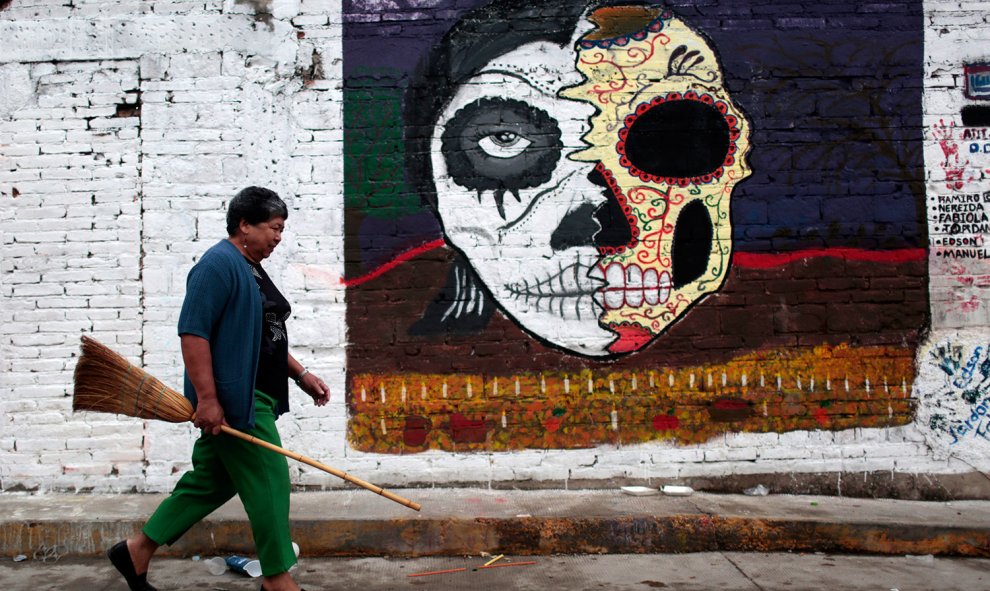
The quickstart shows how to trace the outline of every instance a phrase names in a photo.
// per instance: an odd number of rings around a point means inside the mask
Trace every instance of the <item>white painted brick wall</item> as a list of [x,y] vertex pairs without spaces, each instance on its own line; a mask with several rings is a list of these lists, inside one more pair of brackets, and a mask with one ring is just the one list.
[[[41,0],[15,1],[0,17],[0,182],[0,490],[165,491],[187,467],[194,434],[192,427],[70,411],[71,375],[80,334],[91,334],[173,386],[181,385],[181,365],[175,328],[187,271],[204,249],[224,236],[224,209],[228,198],[247,183],[272,187],[288,198],[291,210],[285,241],[266,267],[294,305],[290,325],[295,355],[332,386],[333,403],[317,410],[298,391],[292,394],[293,414],[280,422],[286,446],[381,484],[466,482],[593,480],[620,477],[651,480],[767,473],[893,470],[940,473],[968,471],[972,467],[932,451],[929,437],[917,427],[728,435],[702,445],[673,447],[662,444],[491,454],[424,453],[413,456],[384,456],[357,452],[347,446],[344,386],[343,201],[340,11],[338,0],[275,0],[272,28],[256,23],[247,5],[226,1],[84,1],[62,6]],[[960,55],[980,55],[990,40],[986,2],[928,1],[927,123],[958,113]],[[310,487],[339,487],[341,481],[307,467],[293,465],[294,482]],[[293,72],[308,65],[314,50],[321,54],[327,79],[305,87]],[[930,140],[925,151],[930,182],[941,181],[938,148]],[[116,117],[118,110],[140,101],[140,116]],[[962,320],[945,317],[947,328]]]

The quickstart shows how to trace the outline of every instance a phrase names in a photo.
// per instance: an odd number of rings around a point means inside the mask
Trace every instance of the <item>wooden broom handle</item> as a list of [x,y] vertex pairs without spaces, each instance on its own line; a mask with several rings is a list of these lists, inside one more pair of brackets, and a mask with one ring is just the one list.
[[340,470],[331,467],[297,453],[290,451],[237,430],[227,425],[221,425],[221,430],[225,433],[248,442],[255,444],[321,470],[378,494],[393,501],[420,512],[421,505],[417,503],[390,492],[376,485],[367,482]]

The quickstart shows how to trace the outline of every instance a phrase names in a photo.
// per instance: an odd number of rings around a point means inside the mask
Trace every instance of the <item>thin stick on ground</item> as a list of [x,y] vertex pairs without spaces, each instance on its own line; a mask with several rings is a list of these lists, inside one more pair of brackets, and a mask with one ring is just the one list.
[[407,577],[417,577],[437,575],[458,572],[462,572],[468,570],[462,566],[461,568],[457,568],[434,571],[415,573],[408,574]]
[[489,569],[509,567],[533,565],[537,563],[534,561],[527,561],[525,562],[509,562],[497,564],[486,565],[478,567],[479,570],[484,569]]

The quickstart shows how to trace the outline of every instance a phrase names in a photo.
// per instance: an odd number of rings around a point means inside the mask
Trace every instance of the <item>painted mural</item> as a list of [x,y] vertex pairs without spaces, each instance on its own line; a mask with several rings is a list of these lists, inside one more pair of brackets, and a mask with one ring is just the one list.
[[347,288],[349,440],[359,450],[408,454],[430,449],[503,451],[640,443],[657,439],[696,444],[728,432],[766,432],[902,425],[914,420],[915,351],[928,322],[927,263],[921,109],[921,2],[901,2],[880,20],[830,19],[826,6],[763,18],[764,4],[723,0],[700,10],[687,1],[658,5],[580,0],[535,4],[516,0],[389,3],[352,1],[344,5],[345,131],[345,263]]

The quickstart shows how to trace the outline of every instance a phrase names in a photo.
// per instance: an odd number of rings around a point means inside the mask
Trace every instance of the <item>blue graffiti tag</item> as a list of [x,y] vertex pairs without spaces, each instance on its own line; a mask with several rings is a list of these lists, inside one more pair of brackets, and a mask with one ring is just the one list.
[[972,410],[970,415],[957,430],[954,426],[949,429],[950,435],[954,438],[950,445],[955,445],[964,436],[972,431],[974,436],[978,437],[982,437],[990,440],[990,431],[988,431],[988,424],[987,415],[990,408],[990,394]]
[[951,438],[950,445],[955,445],[965,439],[980,438],[990,441],[990,349],[990,342],[975,346],[969,355],[964,354],[968,347],[955,346],[947,341],[935,346],[930,352],[930,358],[933,365],[944,373],[944,389],[941,394],[947,402],[951,401],[951,406],[947,407],[937,404],[938,408],[949,412],[933,414],[930,420],[930,425],[933,430],[948,434]]
[[951,382],[956,388],[964,388],[969,385],[972,380],[973,376],[981,357],[983,350],[982,346],[977,346],[962,370],[962,375]]

